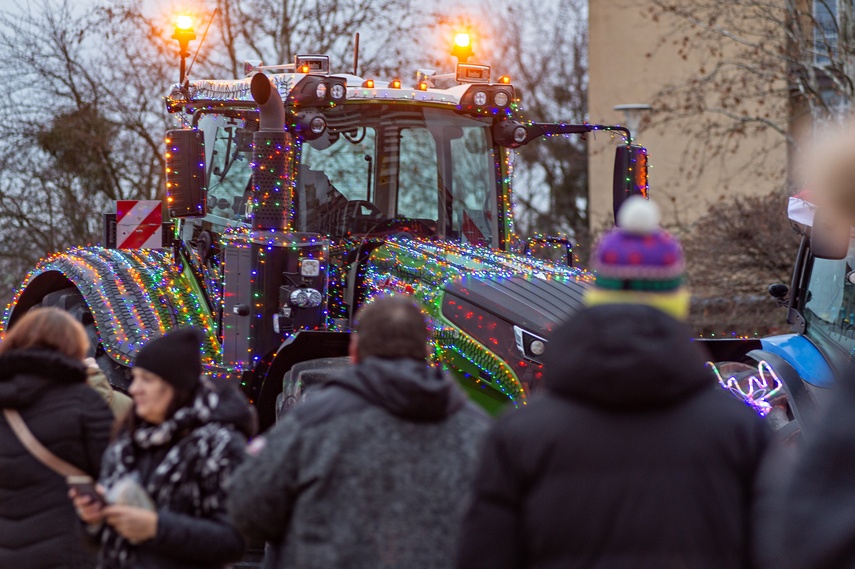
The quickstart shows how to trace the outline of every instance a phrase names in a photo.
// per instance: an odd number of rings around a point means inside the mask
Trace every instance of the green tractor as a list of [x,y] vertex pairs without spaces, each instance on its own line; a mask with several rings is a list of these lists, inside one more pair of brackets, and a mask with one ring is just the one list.
[[[472,398],[490,411],[523,403],[540,382],[548,334],[556,324],[578,309],[591,274],[574,266],[568,240],[544,237],[523,242],[514,232],[511,183],[513,149],[553,135],[582,135],[597,130],[616,131],[625,141],[615,149],[614,208],[630,195],[647,193],[647,155],[621,126],[523,122],[519,117],[515,89],[506,77],[493,81],[489,66],[460,63],[450,80],[424,74],[412,86],[331,72],[328,56],[305,55],[284,66],[248,65],[243,79],[180,81],[166,97],[166,107],[178,124],[166,134],[166,209],[172,221],[161,247],[79,247],[47,257],[30,273],[5,312],[0,326],[5,330],[33,306],[59,306],[73,313],[89,330],[98,361],[118,388],[129,386],[129,368],[142,345],[176,327],[197,326],[208,333],[202,356],[208,373],[237,381],[257,406],[262,427],[266,428],[331,367],[343,365],[356,310],[375,296],[392,293],[412,295],[421,303],[432,327],[435,362],[451,371]],[[434,86],[440,80],[455,83],[446,89]]]

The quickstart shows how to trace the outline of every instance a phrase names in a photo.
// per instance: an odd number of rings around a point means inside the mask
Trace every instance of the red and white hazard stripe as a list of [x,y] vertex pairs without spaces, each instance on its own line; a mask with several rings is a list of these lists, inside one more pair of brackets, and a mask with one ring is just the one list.
[[163,243],[162,230],[162,202],[158,200],[121,200],[117,202],[116,221],[116,233],[117,247],[129,249],[138,248],[161,248]]

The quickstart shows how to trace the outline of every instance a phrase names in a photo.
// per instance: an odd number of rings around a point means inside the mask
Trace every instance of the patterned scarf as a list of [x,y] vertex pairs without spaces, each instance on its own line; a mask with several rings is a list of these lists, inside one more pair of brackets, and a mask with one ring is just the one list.
[[[167,447],[166,454],[145,482],[144,487],[158,509],[169,509],[173,503],[192,504],[191,510],[179,512],[202,518],[219,508],[222,500],[223,479],[229,467],[229,461],[225,453],[233,432],[219,423],[208,423],[219,400],[218,394],[204,386],[191,404],[180,409],[169,419],[158,425],[143,424],[132,435],[124,430],[108,448],[103,458],[101,483],[108,492],[118,482],[128,476],[139,477],[138,467],[140,456]],[[136,547],[106,525],[103,533],[99,568],[106,569],[132,567],[136,560]]]

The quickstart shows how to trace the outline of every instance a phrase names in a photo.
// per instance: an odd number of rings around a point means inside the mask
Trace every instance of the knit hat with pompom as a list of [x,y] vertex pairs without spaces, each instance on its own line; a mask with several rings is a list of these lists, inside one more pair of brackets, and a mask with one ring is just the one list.
[[592,255],[591,265],[595,275],[594,285],[585,293],[585,303],[590,306],[604,304],[625,303],[651,305],[683,321],[688,317],[690,296],[684,285],[685,277],[685,265],[683,252],[678,240],[660,227],[660,212],[655,204],[639,196],[635,196],[628,199],[620,208],[617,219],[617,227],[604,235],[597,244]]

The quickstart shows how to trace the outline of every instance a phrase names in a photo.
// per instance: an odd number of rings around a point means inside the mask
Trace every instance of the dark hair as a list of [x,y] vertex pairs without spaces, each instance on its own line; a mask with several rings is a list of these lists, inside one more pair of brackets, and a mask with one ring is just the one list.
[[408,297],[398,295],[379,298],[364,306],[357,315],[356,331],[358,335],[357,355],[360,360],[369,357],[388,359],[408,358],[418,360],[425,360],[427,356],[427,345],[429,334],[425,318],[417,304]]
[[90,345],[88,337],[84,327],[67,312],[55,307],[43,307],[30,310],[12,326],[0,344],[0,354],[13,350],[44,349],[56,351],[72,359],[81,360],[85,357]]

